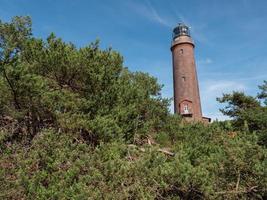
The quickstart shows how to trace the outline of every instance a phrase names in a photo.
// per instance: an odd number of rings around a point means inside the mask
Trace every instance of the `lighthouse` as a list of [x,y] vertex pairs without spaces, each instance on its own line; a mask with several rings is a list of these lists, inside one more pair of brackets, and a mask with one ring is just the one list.
[[188,121],[201,121],[210,122],[210,118],[202,117],[201,103],[200,98],[198,81],[195,61],[194,54],[194,49],[195,45],[191,37],[189,27],[182,23],[179,23],[173,30],[172,42],[171,49],[172,53],[173,69],[173,74],[174,96],[174,113],[179,114]]

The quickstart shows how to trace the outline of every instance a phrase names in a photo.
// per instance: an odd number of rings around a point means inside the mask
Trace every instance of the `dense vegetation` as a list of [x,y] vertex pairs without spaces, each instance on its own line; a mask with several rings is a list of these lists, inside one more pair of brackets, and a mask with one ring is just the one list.
[[156,79],[145,73],[139,72],[131,72],[123,66],[123,57],[113,49],[101,50],[96,42],[80,49],[74,45],[63,41],[52,34],[45,40],[35,38],[31,31],[31,21],[29,17],[14,17],[10,23],[0,22],[0,192],[0,199],[267,199],[267,152],[266,148],[267,134],[267,81],[260,88],[260,92],[257,98],[251,97],[239,92],[224,95],[219,101],[226,104],[226,108],[221,111],[227,115],[231,116],[234,120],[205,125],[198,123],[188,124],[182,121],[180,117],[169,113],[169,100],[162,98],[160,93],[162,86],[158,84]]

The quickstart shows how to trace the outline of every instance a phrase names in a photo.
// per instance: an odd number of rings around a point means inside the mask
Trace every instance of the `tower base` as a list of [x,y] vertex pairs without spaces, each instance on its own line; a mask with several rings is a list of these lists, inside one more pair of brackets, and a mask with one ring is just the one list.
[[206,117],[198,118],[193,118],[191,114],[187,114],[189,115],[182,115],[182,117],[185,121],[190,122],[200,122],[205,124],[209,124],[211,122],[211,118]]

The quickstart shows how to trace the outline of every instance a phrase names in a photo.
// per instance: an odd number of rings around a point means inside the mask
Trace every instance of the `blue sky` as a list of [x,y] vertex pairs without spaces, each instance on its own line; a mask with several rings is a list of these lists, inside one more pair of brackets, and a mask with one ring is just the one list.
[[51,32],[55,32],[57,36],[61,37],[66,41],[70,41],[79,46],[83,46],[99,38],[102,48],[112,47],[123,55],[125,66],[131,70],[148,72],[158,78],[159,82],[165,85],[161,94],[165,97],[173,97],[171,53],[170,49],[172,29],[178,22],[183,22],[191,26],[191,33],[196,45],[195,52],[203,112],[205,116],[221,119],[225,118],[218,110],[221,106],[215,99],[223,93],[228,93],[234,90],[243,91],[254,96],[258,90],[257,86],[267,79],[267,1],[263,0],[208,0],[189,0],[185,1],[175,0],[91,0],[0,0],[0,19],[7,21],[14,15],[31,15],[33,22],[33,31],[35,36],[45,38]]

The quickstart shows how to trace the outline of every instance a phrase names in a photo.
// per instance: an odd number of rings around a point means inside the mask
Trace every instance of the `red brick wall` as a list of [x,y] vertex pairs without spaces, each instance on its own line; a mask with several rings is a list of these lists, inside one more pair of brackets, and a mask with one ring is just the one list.
[[202,119],[202,115],[199,91],[198,81],[194,56],[194,46],[193,42],[191,38],[187,36],[181,36],[176,38],[171,48],[173,57],[173,70],[174,92],[174,107],[175,113],[182,114],[179,106],[182,101],[187,100],[192,102],[192,117],[194,120],[201,121]]

